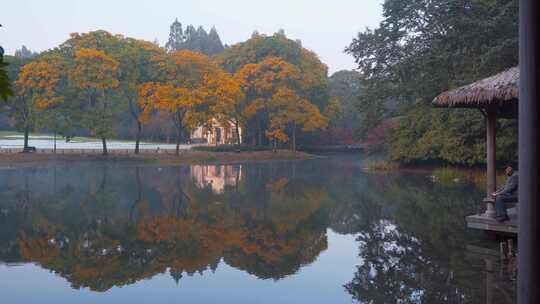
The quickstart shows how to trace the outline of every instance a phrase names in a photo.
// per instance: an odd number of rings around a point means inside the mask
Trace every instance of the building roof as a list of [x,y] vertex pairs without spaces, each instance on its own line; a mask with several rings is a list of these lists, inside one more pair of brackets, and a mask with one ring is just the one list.
[[435,98],[432,102],[433,106],[442,107],[481,108],[489,105],[508,106],[513,106],[517,105],[519,93],[519,67],[514,67],[500,73],[465,86],[460,87],[456,89],[444,92]]

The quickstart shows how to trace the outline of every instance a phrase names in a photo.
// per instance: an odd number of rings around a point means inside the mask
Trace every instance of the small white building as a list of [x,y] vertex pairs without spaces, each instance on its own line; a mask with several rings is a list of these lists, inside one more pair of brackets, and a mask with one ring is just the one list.
[[[235,124],[233,121],[229,120],[225,123],[220,122],[216,119],[212,119],[211,122],[205,125],[201,125],[191,132],[190,138],[192,143],[206,143],[212,145],[237,144],[237,136]],[[242,143],[243,131],[240,126],[238,132],[240,136],[240,143]]]

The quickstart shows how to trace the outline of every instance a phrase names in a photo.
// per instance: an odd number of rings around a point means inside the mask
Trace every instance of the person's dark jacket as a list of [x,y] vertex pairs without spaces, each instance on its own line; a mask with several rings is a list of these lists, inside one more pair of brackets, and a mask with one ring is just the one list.
[[518,184],[518,172],[514,172],[511,176],[509,176],[504,187],[498,191],[499,195],[508,195],[517,196]]

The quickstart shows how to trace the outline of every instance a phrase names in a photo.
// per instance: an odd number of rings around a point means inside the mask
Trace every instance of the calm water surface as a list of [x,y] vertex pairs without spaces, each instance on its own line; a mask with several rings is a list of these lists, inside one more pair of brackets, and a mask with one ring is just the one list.
[[241,165],[145,166],[88,163],[42,168],[0,169],[0,303],[374,303],[514,303],[514,268],[488,253],[496,251],[497,243],[484,240],[482,234],[465,229],[464,217],[475,211],[483,193],[469,185],[438,185],[422,174],[402,173],[380,174],[363,172],[361,159],[350,156],[331,156],[326,158],[301,162],[280,162]]

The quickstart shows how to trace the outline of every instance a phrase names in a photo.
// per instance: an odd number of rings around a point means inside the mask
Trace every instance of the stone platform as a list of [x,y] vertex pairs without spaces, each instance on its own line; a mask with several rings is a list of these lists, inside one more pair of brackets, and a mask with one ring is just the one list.
[[518,231],[518,222],[517,209],[515,208],[508,209],[508,214],[511,220],[500,223],[493,218],[486,216],[483,214],[472,215],[466,217],[467,227],[470,228],[501,233],[505,233],[510,234],[517,235]]

